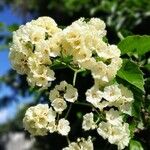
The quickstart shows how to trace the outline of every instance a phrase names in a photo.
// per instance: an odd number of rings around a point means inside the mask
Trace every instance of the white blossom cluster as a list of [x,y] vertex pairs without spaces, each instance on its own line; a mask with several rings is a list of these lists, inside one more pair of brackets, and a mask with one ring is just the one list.
[[10,49],[9,57],[13,68],[20,74],[25,74],[27,75],[27,79],[30,85],[34,86],[36,85],[42,87],[44,87],[48,86],[48,83],[54,80],[55,80],[54,73],[53,69],[52,71],[48,66],[52,64],[51,58],[55,57],[59,55],[59,50],[56,51],[55,49],[60,49],[55,47],[59,47],[56,44],[57,36],[59,37],[58,33],[62,30],[57,27],[57,25],[53,19],[48,17],[41,17],[36,20],[34,20],[21,26],[18,30],[13,33],[13,41],[11,46]]
[[92,88],[87,90],[86,95],[86,100],[91,103],[95,107],[100,109],[101,112],[104,108],[108,107],[112,107],[113,106],[118,108],[121,112],[131,115],[131,109],[134,98],[133,97],[133,93],[127,88],[121,84],[111,84],[113,85],[105,86],[103,90],[99,90],[99,88],[98,87],[94,85]]
[[79,66],[79,67],[84,68],[91,71],[91,73],[94,79],[98,79],[98,80],[101,84],[109,82],[112,78],[114,78],[122,63],[122,61],[120,57],[120,50],[114,45],[110,45],[104,42],[103,37],[106,35],[105,24],[102,20],[95,18],[93,18],[86,22],[83,17],[80,19],[74,22],[69,26],[65,28],[62,32],[63,37],[62,40],[62,54],[64,55],[68,55],[73,56],[73,62]]
[[64,136],[68,135],[68,134],[70,130],[70,125],[69,121],[64,118],[62,118],[58,120],[56,120],[56,112],[51,108],[49,108],[48,104],[40,104],[31,107],[26,111],[25,116],[23,120],[24,126],[27,131],[34,136],[42,136],[47,135],[48,132],[53,133],[53,132],[57,132],[62,135]]
[[71,102],[72,103],[76,101],[78,97],[78,93],[76,88],[75,88],[70,84],[69,84],[65,81],[61,81],[59,85],[56,85],[54,89],[50,91],[49,98],[51,102],[52,107],[53,105],[54,110],[60,114],[67,108],[67,102]]
[[[107,86],[102,90],[98,90],[100,89],[96,86],[91,87],[93,88],[87,90],[86,95],[86,100],[91,103],[94,107],[99,109],[101,112],[105,113],[106,117],[105,116],[106,121],[101,121],[97,126],[97,121],[94,121],[94,115],[92,112],[87,114],[83,116],[83,120],[82,127],[85,131],[88,130],[92,130],[96,128],[99,135],[101,135],[104,139],[108,139],[108,140],[111,144],[115,144],[117,145],[119,150],[124,149],[129,144],[130,136],[129,124],[124,122],[123,119],[123,113],[130,115],[131,115],[131,111],[133,99],[133,95],[131,91],[127,88],[120,84],[113,84],[108,86]],[[109,111],[105,111],[105,108],[110,108]],[[112,109],[115,108],[116,110]]]
[[91,138],[92,137],[88,137],[88,139],[87,140],[83,138],[79,138],[78,137],[77,142],[74,142],[70,143],[68,147],[62,149],[65,150],[94,150],[93,145]]
[[97,130],[98,134],[102,136],[104,139],[108,139],[108,141],[112,144],[116,144],[118,146],[118,150],[121,150],[125,148],[125,146],[128,146],[130,138],[130,134],[129,125],[128,123],[124,123],[123,120],[122,116],[121,116],[119,111],[115,111],[114,109],[110,109],[110,110],[106,112],[106,120],[108,121],[104,122],[105,121],[100,122]]
[[[119,150],[123,149],[129,144],[130,136],[129,124],[123,121],[124,114],[131,115],[131,111],[133,100],[133,95],[131,91],[121,84],[116,84],[118,83],[111,84],[122,64],[122,60],[120,57],[120,51],[116,45],[111,45],[105,42],[104,38],[106,34],[105,23],[101,20],[97,18],[93,18],[87,21],[83,18],[81,18],[65,28],[63,30],[57,27],[57,25],[53,19],[49,17],[41,17],[36,20],[34,20],[21,26],[18,30],[13,33],[13,41],[10,50],[9,56],[12,66],[18,73],[27,75],[27,81],[32,86],[38,86],[45,89],[50,86],[55,79],[55,69],[52,67],[56,61],[60,60],[66,65],[63,59],[69,56],[71,60],[68,67],[75,71],[83,70],[90,71],[95,83],[89,90],[88,88],[85,94],[86,98],[86,102],[91,104],[90,105],[96,111],[85,114],[83,117],[82,127],[84,131],[93,130],[97,130],[98,134],[109,141],[112,144],[116,144]],[[62,81],[54,87],[49,93],[50,107],[46,104],[40,104],[31,107],[27,110],[23,121],[25,129],[30,132],[33,136],[43,136],[49,133],[57,132],[63,136],[67,136],[71,129],[70,124],[66,117],[62,117],[67,109],[67,103],[75,103],[79,97],[77,89],[73,85],[69,84],[65,81]],[[62,150],[92,150],[94,149],[91,137],[87,139],[81,138],[77,139],[77,142],[72,142],[65,148]],[[94,114],[97,113],[98,117]],[[74,84],[74,77],[73,82]]]
[[112,79],[116,74],[120,67],[122,62],[120,56],[120,50],[114,45],[110,45],[104,42],[103,38],[106,34],[105,27],[105,23],[101,20],[97,18],[92,18],[87,22],[82,18],[74,22],[69,26],[62,30],[58,27],[54,20],[48,17],[41,17],[36,20],[34,20],[21,26],[18,30],[13,33],[13,41],[10,50],[9,57],[11,61],[12,66],[18,73],[27,75],[27,79],[30,85],[35,86],[45,87],[49,86],[50,82],[55,80],[55,72],[49,67],[53,64],[52,59],[64,56],[73,56],[73,64],[79,68],[83,68],[91,71],[93,78],[98,80],[101,84],[106,83]]

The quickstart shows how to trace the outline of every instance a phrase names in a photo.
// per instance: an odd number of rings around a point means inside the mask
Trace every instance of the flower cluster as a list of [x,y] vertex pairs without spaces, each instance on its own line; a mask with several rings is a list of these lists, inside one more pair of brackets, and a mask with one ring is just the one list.
[[83,17],[73,23],[62,31],[63,36],[62,41],[62,54],[64,55],[68,55],[73,56],[73,62],[80,67],[91,71],[91,73],[94,79],[98,79],[101,84],[109,82],[112,78],[114,78],[121,65],[122,61],[120,57],[120,50],[114,45],[110,45],[104,42],[103,38],[106,34],[105,28],[105,24],[102,20],[95,18],[93,18],[86,22]]
[[53,105],[54,110],[60,114],[67,108],[67,103],[65,102],[70,102],[72,103],[76,101],[78,96],[78,94],[77,89],[72,86],[72,85],[67,83],[66,81],[61,81],[59,85],[56,85],[54,89],[50,91],[49,99],[50,99],[52,107]]
[[77,142],[74,142],[70,143],[68,147],[62,149],[65,150],[93,150],[94,148],[93,149],[93,144],[91,138],[92,137],[88,137],[88,139],[87,140],[83,138],[79,138],[78,137]]
[[[12,44],[10,48],[9,58],[10,58],[12,66],[19,74],[27,74],[27,79],[30,85],[35,86],[35,85],[44,87],[48,86],[48,83],[54,80],[55,80],[54,73],[55,72],[48,67],[48,66],[52,64],[51,58],[58,56],[59,54],[58,49],[57,51],[53,50],[56,49],[56,42],[55,44],[58,35],[61,30],[57,26],[57,25],[54,20],[48,17],[40,17],[39,19],[31,21],[25,25],[20,26],[18,30],[13,33],[13,40]],[[54,36],[54,38],[51,37]]]
[[100,111],[107,107],[111,107],[113,106],[119,109],[119,111],[120,111],[127,114],[131,115],[131,113],[132,103],[134,99],[133,97],[133,93],[121,84],[111,84],[113,85],[106,86],[101,90],[95,85],[90,89],[87,90],[86,95],[86,100],[90,103],[95,107],[100,109]]
[[56,120],[56,112],[46,104],[38,104],[38,105],[30,107],[26,112],[23,121],[25,129],[29,131],[33,136],[42,136],[47,135],[48,132],[52,133],[54,132],[58,132],[60,134],[65,136],[68,135],[68,134],[70,130],[69,121],[63,118],[59,119],[61,120]]
[[98,134],[101,135],[104,139],[108,139],[108,140],[111,144],[115,144],[117,145],[119,150],[124,149],[126,145],[127,146],[128,146],[130,138],[130,134],[129,125],[128,123],[124,123],[123,120],[122,116],[119,113],[119,111],[115,111],[114,109],[110,109],[110,110],[106,112],[106,121],[107,119],[106,123],[105,121],[100,122],[97,130]]
[[[27,110],[23,121],[25,129],[30,132],[34,136],[43,136],[49,133],[57,132],[63,136],[67,136],[71,130],[70,124],[67,118],[71,110],[71,106],[75,103],[83,103],[80,100],[80,89],[75,88],[76,75],[81,71],[90,72],[91,76],[94,80],[94,85],[89,89],[85,88],[85,92],[84,96],[86,97],[85,104],[91,107],[92,111],[83,116],[82,128],[85,132],[89,130],[97,130],[97,133],[112,144],[116,144],[120,150],[125,148],[129,144],[130,136],[129,124],[124,121],[124,116],[131,115],[132,104],[134,99],[132,93],[128,88],[121,84],[119,84],[115,81],[115,77],[122,64],[122,60],[120,57],[120,51],[117,46],[106,43],[104,39],[106,34],[105,23],[101,20],[97,18],[93,18],[87,21],[83,18],[80,19],[63,29],[58,28],[54,20],[48,17],[41,17],[36,20],[34,20],[22,26],[16,31],[13,34],[13,41],[10,50],[9,56],[12,66],[18,73],[27,75],[27,81],[32,87],[37,86],[49,92],[49,97],[50,109],[48,104],[40,104],[31,107]],[[74,70],[73,85],[63,81],[56,85],[57,82],[51,82],[56,79],[55,74],[55,65],[62,65],[69,69]],[[80,138],[75,142],[69,142],[69,146],[62,150],[94,150],[94,144],[91,139],[91,136],[88,139]],[[65,58],[71,58],[66,63]]]
[[98,79],[101,84],[109,82],[116,74],[120,67],[122,62],[120,56],[120,50],[114,45],[110,45],[104,42],[103,38],[106,34],[105,28],[105,24],[101,19],[93,18],[87,22],[82,18],[74,22],[63,30],[57,27],[57,25],[54,20],[48,17],[40,17],[39,19],[31,21],[25,25],[22,25],[18,30],[13,33],[13,40],[12,44],[10,48],[10,52],[9,56],[11,61],[12,66],[18,73],[23,74],[27,74],[27,79],[30,85],[35,86],[45,87],[49,86],[50,82],[55,80],[55,74],[51,67],[53,63],[54,58],[62,57],[67,56],[72,56],[73,58],[72,62],[76,67],[85,69],[90,70],[92,75],[94,79]]

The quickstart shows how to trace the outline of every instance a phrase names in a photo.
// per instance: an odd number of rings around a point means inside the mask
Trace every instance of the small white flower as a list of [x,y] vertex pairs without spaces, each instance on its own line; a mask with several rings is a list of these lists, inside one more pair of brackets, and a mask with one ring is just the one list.
[[118,125],[122,124],[123,120],[121,115],[120,117],[120,112],[116,110],[116,111],[112,108],[108,111],[106,111],[106,117],[107,121],[113,125]]
[[55,121],[51,121],[50,123],[49,121],[47,128],[50,133],[56,132],[57,131],[57,127]]
[[54,88],[54,89],[50,91],[49,97],[50,101],[54,101],[55,99],[60,97],[59,91]]
[[87,90],[86,95],[86,100],[92,104],[96,107],[98,107],[98,103],[101,101],[103,94],[104,93],[100,91],[97,87],[93,86],[92,88]]
[[88,113],[83,116],[83,120],[82,127],[85,131],[92,129],[95,129],[96,127],[96,125],[94,121],[94,117],[92,112],[90,113]]
[[126,123],[123,124],[119,126],[112,126],[111,130],[111,134],[108,139],[108,140],[111,144],[115,144],[117,145],[119,150],[124,149],[126,145],[127,146],[128,146],[130,138],[130,136],[129,125]]
[[67,82],[65,81],[61,81],[60,84],[55,86],[55,89],[59,91],[65,91],[66,90]]
[[133,93],[126,87],[121,84],[119,86],[120,90],[121,88],[121,93],[123,98],[127,100],[125,101],[132,102],[134,100]]
[[102,121],[101,123],[100,121],[99,127],[97,129],[98,134],[104,138],[105,139],[109,137],[111,133],[111,124],[108,122],[106,122]]
[[100,111],[103,111],[104,108],[108,106],[109,106],[109,102],[107,101],[103,101],[99,103],[98,102],[97,109],[98,107]]
[[63,100],[65,99],[60,98],[56,98],[56,99],[52,101],[51,105],[53,106],[54,110],[60,114],[67,108],[67,103]]
[[77,89],[75,88],[70,84],[68,84],[67,87],[66,91],[64,95],[65,100],[69,102],[75,102],[77,100],[78,94]]
[[25,114],[25,116],[23,120],[23,122],[25,129],[29,132],[34,136],[36,135],[40,135],[43,136],[47,134],[47,127],[49,119],[48,115],[51,110],[49,110],[49,108],[47,104],[38,104],[38,105],[30,107],[31,108],[28,108]]
[[110,102],[114,102],[115,101],[121,97],[121,90],[119,88],[117,84],[113,84],[113,85],[108,86],[104,88],[103,98]]
[[70,125],[69,121],[63,118],[64,119],[60,119],[58,123],[57,130],[59,134],[60,132],[60,134],[65,136],[68,135],[68,134],[70,130],[70,128],[69,123]]
[[83,138],[79,138],[78,137],[77,142],[71,142],[68,147],[62,149],[65,150],[94,150],[93,144],[91,138],[92,137],[88,137],[88,139],[87,140]]
[[48,121],[50,122],[55,121],[56,116],[56,112],[52,110],[54,109],[50,108],[49,107],[48,116]]

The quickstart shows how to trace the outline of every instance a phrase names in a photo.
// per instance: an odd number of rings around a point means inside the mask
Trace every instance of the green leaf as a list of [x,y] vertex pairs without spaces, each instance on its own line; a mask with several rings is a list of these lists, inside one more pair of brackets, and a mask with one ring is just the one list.
[[118,45],[119,49],[120,49],[122,54],[127,54],[131,55],[136,54],[140,56],[140,55],[144,55],[145,53],[150,51],[150,36],[145,35],[141,36],[137,35],[132,35],[134,36],[129,36],[122,40]]
[[140,142],[134,140],[130,140],[130,144],[129,149],[132,150],[144,150]]
[[131,84],[135,86],[144,92],[144,83],[143,74],[142,72],[137,65],[133,62],[128,60],[124,60],[123,63],[122,67],[121,68],[118,72],[117,75],[121,78],[125,80]]
[[12,32],[17,30],[19,27],[19,25],[17,24],[13,24],[9,26],[8,27],[8,31]]

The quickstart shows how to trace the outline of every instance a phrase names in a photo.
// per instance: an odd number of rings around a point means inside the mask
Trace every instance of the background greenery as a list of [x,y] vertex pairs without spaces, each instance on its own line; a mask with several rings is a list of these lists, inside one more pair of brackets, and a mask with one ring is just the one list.
[[[133,132],[137,130],[132,140],[128,149],[135,150],[140,150],[145,149],[149,150],[150,146],[150,97],[149,93],[150,85],[150,60],[149,56],[150,52],[150,8],[150,1],[146,0],[72,0],[3,0],[0,4],[0,10],[2,11],[7,4],[14,10],[15,14],[23,18],[24,23],[28,20],[28,16],[32,16],[32,18],[36,18],[40,16],[49,16],[55,19],[58,24],[63,26],[68,25],[73,21],[81,17],[89,18],[94,17],[98,17],[104,20],[107,25],[107,36],[109,43],[113,43],[118,44],[118,46],[121,50],[124,61],[123,65],[116,78],[117,81],[129,87],[135,94],[135,99],[133,112],[134,112],[132,117],[127,119],[131,126],[130,127]],[[0,126],[0,137],[11,131],[15,131],[24,132],[22,124],[22,119],[26,110],[29,106],[37,103],[47,96],[42,93],[37,93],[35,89],[29,88],[24,76],[20,76],[14,70],[9,70],[4,76],[0,77],[0,82],[10,87],[15,94],[14,96],[18,95],[27,96],[32,96],[34,100],[32,103],[25,106],[18,111],[15,118],[8,122]],[[60,145],[64,145],[66,141],[65,139],[58,135],[49,135],[45,137],[37,137],[37,141],[34,146],[34,149],[45,149],[43,150],[52,149],[60,149]],[[0,46],[0,50],[6,49],[11,41],[11,32],[17,29],[19,25],[13,24],[7,27],[2,21],[0,24],[0,32],[6,31],[10,34],[2,35],[0,39],[2,43]],[[77,120],[74,128],[76,128],[80,125],[81,117],[83,112],[89,110],[89,108],[85,108],[81,106],[74,106],[73,111],[79,112],[76,114],[71,114],[74,121]],[[116,149],[116,147],[111,145],[106,141],[99,137],[97,137],[96,144],[97,145],[96,149],[99,150],[99,146],[102,149]],[[0,108],[5,107],[11,104],[11,102],[14,98],[8,96],[2,98],[0,102]],[[138,122],[142,122],[144,125],[144,130],[140,130],[138,126]],[[74,138],[78,135],[84,135],[79,128],[78,133],[74,133]],[[85,85],[90,78],[88,77],[82,81]],[[51,147],[52,143],[56,143],[57,147]],[[83,75],[79,75],[79,83],[81,80]],[[3,142],[0,146],[4,149]],[[63,75],[63,71],[67,70],[61,70],[61,74]],[[95,135],[95,132],[90,133]],[[86,87],[91,86],[87,84]],[[28,134],[26,133],[28,138]]]

